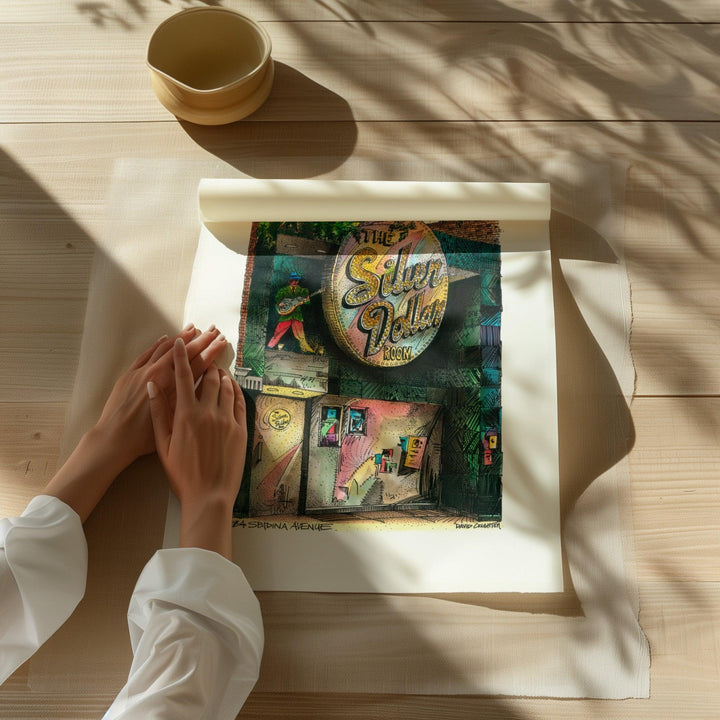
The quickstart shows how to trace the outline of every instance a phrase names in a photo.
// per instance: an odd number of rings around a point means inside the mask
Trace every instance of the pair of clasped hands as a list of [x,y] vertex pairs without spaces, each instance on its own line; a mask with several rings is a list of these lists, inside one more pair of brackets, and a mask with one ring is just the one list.
[[165,469],[171,488],[179,500],[181,509],[180,546],[205,548],[230,558],[232,511],[243,473],[247,435],[244,397],[237,383],[214,363],[227,346],[227,340],[213,327],[203,333],[189,325],[175,338],[161,337],[135,360],[129,369],[116,381],[97,423],[83,437],[75,450],[46,488],[45,494],[56,496],[75,510],[84,522],[112,483],[115,477],[139,457],[156,451]]

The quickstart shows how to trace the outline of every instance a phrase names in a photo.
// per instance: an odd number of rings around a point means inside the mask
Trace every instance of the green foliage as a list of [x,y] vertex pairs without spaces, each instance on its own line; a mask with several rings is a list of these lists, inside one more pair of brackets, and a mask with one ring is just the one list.
[[329,244],[339,245],[343,242],[355,232],[359,224],[356,222],[287,222],[282,224],[281,231],[287,234],[316,239]]
[[257,237],[256,248],[256,253],[260,253],[265,254],[274,253],[276,246],[276,239],[278,230],[282,223],[278,222],[257,222],[256,237]]

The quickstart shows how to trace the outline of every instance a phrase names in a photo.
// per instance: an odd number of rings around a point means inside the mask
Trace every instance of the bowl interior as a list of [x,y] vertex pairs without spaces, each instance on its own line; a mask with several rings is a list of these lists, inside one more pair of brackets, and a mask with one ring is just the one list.
[[244,79],[259,69],[268,58],[270,51],[269,42],[263,31],[246,18],[233,12],[216,9],[201,9],[179,13],[160,25],[151,39],[148,49],[148,62],[150,66],[189,88],[204,91],[219,89]]

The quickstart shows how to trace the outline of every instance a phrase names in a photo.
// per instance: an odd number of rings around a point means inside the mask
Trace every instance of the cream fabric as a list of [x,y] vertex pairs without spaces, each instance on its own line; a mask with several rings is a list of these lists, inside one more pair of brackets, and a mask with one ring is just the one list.
[[[543,176],[502,178],[550,182],[562,191],[554,196],[550,227],[554,269],[560,433],[561,500],[566,583],[563,595],[551,597],[527,595],[374,596],[309,593],[260,593],[267,644],[257,691],[483,694],[603,698],[646,697],[649,692],[649,648],[638,622],[638,598],[632,563],[632,528],[627,504],[628,476],[626,453],[633,432],[628,406],[634,379],[628,341],[630,324],[629,288],[621,254],[623,169],[570,157],[557,157],[546,163]],[[161,333],[181,327],[184,301],[199,231],[196,196],[200,178],[237,176],[237,172],[213,158],[195,163],[126,160],[118,166],[108,208],[108,230],[100,241],[92,279],[79,372],[69,419],[68,447],[95,419],[113,379],[144,345]],[[67,678],[72,662],[57,644],[33,676],[34,686],[79,693],[88,688]],[[114,668],[116,648],[92,647],[84,661]],[[97,570],[105,575],[123,573],[123,557],[114,557],[112,569]],[[84,631],[79,613],[68,644]],[[581,217],[572,202],[573,196],[583,197]]]

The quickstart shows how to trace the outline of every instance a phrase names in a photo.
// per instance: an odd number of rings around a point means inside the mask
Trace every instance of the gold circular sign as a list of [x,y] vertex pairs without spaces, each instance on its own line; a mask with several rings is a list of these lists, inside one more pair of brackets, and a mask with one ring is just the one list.
[[277,408],[270,411],[268,417],[267,421],[269,425],[277,430],[285,430],[289,425],[291,421],[291,416],[289,412],[282,408]]
[[367,365],[389,367],[405,365],[420,355],[434,339],[445,313],[449,280],[447,262],[439,242],[428,226],[420,222],[377,222],[360,225],[338,252],[323,295],[323,308],[326,320],[338,345],[353,357]]

